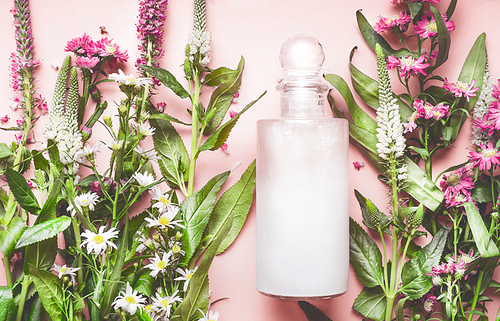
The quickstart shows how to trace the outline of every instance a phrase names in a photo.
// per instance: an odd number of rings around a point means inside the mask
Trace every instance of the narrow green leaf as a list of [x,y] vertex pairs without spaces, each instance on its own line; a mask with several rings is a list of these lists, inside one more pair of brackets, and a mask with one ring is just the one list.
[[155,130],[153,137],[154,146],[160,157],[159,163],[162,173],[170,187],[177,187],[184,183],[180,177],[179,179],[179,173],[186,174],[189,167],[189,155],[181,138],[173,126],[169,121],[150,119],[150,124]]
[[15,171],[10,168],[6,168],[6,175],[7,181],[9,185],[10,190],[14,195],[17,201],[22,208],[31,213],[36,215],[40,211],[40,207],[36,198],[26,181],[23,175]]
[[434,66],[430,69],[434,70],[445,62],[448,58],[451,41],[450,35],[447,27],[444,22],[440,12],[433,4],[429,4],[430,10],[434,18],[436,25],[438,36],[438,54],[436,58]]
[[5,286],[0,286],[0,321],[11,321],[15,320],[17,309],[12,295],[12,291],[11,287]]
[[206,309],[205,304],[208,299],[208,272],[212,262],[221,244],[231,227],[232,223],[232,218],[226,221],[221,229],[220,233],[207,248],[204,253],[200,263],[196,271],[193,275],[190,282],[190,288],[183,302],[178,306],[172,319],[172,321],[179,320],[178,318],[183,321],[192,320],[195,315],[200,314],[199,309],[203,308]]
[[407,299],[406,297],[401,299],[400,299],[397,304],[395,309],[396,321],[405,321],[404,308],[404,303],[405,303]]
[[[217,129],[227,112],[233,98],[233,94],[237,93],[241,85],[242,80],[241,79],[244,67],[244,58],[241,57],[238,67],[233,73],[227,73],[222,77],[218,77],[217,82],[221,82],[212,93],[207,110],[207,114],[214,109],[216,109],[214,116],[204,131],[204,135],[209,135]],[[216,83],[215,78],[209,78],[210,82]]]
[[41,270],[29,264],[29,271],[32,279],[39,294],[43,306],[53,320],[62,320],[62,309],[64,304],[62,283],[60,279],[56,276],[50,272]]
[[42,321],[42,312],[44,311],[42,303],[39,295],[36,293],[31,304],[30,310],[28,318],[29,321]]
[[154,66],[139,65],[139,68],[147,72],[164,84],[165,86],[169,88],[177,95],[182,99],[190,97],[189,93],[184,88],[177,80],[174,75],[167,70]]
[[181,263],[188,263],[200,243],[204,231],[210,218],[212,212],[217,198],[217,194],[228,177],[231,172],[227,171],[218,175],[211,179],[198,191],[184,200],[180,205],[183,216],[185,231],[183,234],[183,240],[186,247],[185,250],[185,255],[181,258]]
[[178,123],[184,125],[189,126],[192,125],[181,121],[178,119],[166,114],[161,113],[157,113],[149,116],[149,120],[154,119]]
[[423,3],[417,2],[412,2],[414,3],[409,3],[408,6],[410,11],[411,17],[412,20],[421,13],[422,10],[424,6],[423,7]]
[[340,92],[344,99],[347,105],[350,114],[354,124],[367,130],[371,132],[375,133],[378,126],[375,120],[372,118],[358,106],[347,84],[340,76],[333,74],[327,74],[324,78]]
[[235,70],[229,68],[223,67],[221,67],[216,69],[209,73],[205,76],[205,80],[203,84],[208,86],[215,87],[220,85],[226,82],[230,79],[235,79],[233,78],[242,72],[239,69]]
[[304,301],[298,301],[298,303],[300,307],[309,321],[333,321],[328,317],[323,313],[323,312],[313,305],[308,302]]
[[[483,80],[486,62],[486,51],[485,42],[486,34],[482,33],[476,40],[465,61],[458,79],[460,81],[470,84],[475,80],[475,87],[481,88]],[[451,142],[454,142],[457,138],[463,124],[467,118],[467,114],[462,111],[456,111],[451,114],[450,119],[450,125],[453,129]],[[474,107],[479,96],[479,92],[476,92],[476,96],[470,98],[470,100],[465,104],[464,109],[470,112]]]
[[219,149],[225,142],[229,136],[232,129],[235,125],[241,115],[257,102],[261,98],[265,95],[267,91],[255,100],[251,102],[247,105],[234,117],[229,120],[221,126],[214,132],[211,135],[199,149],[198,152],[201,152],[207,150],[211,150],[213,151]]
[[452,16],[455,10],[457,2],[457,0],[451,0],[450,3],[446,12],[447,17],[449,20]]
[[359,29],[364,39],[369,46],[375,51],[375,45],[378,43],[384,51],[384,55],[387,56],[392,54],[398,57],[406,56],[410,54],[410,52],[403,48],[398,50],[394,50],[384,38],[376,32],[367,20],[360,10],[356,11],[356,16]]
[[361,314],[365,317],[375,321],[380,321],[384,320],[387,301],[386,297],[381,287],[369,288],[365,287],[355,300],[352,308],[356,311]]
[[384,285],[383,269],[381,263],[382,256],[379,249],[373,240],[356,221],[350,218],[349,230],[350,248],[350,262],[355,272],[358,279],[367,287],[371,288]]
[[207,243],[208,243],[219,236],[222,228],[227,220],[233,218],[233,223],[231,228],[217,252],[217,255],[225,251],[234,241],[242,228],[253,201],[253,193],[255,188],[256,170],[256,162],[254,160],[245,171],[238,182],[231,187],[220,197],[215,206],[208,225],[208,230],[207,234],[211,236]]
[[42,241],[55,236],[70,226],[71,222],[71,218],[66,216],[62,216],[57,218],[35,225],[26,229],[17,243],[16,248],[20,248],[28,245]]
[[470,202],[463,203],[463,205],[467,214],[467,220],[469,224],[474,240],[482,258],[496,257],[500,255],[499,251],[494,242],[491,238],[482,218],[474,203]]
[[12,219],[7,227],[0,225],[0,252],[2,252],[5,257],[12,257],[16,246],[17,242],[27,227],[26,223],[18,215]]

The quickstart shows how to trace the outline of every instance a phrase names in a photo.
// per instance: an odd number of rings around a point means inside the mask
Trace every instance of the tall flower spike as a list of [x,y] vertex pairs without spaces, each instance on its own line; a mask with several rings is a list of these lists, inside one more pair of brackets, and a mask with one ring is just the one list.
[[205,0],[195,0],[194,5],[194,13],[193,30],[188,39],[188,49],[186,53],[189,61],[192,63],[196,63],[205,66],[211,61],[211,34],[206,29],[206,19]]
[[[480,94],[473,111],[473,118],[474,122],[482,121],[484,116],[487,115],[490,103],[497,99],[493,96],[493,89],[495,82],[491,75],[489,71],[489,67],[488,60],[486,60],[485,72],[483,79],[483,83]],[[473,124],[472,128],[471,139],[471,143],[477,147],[478,147],[482,144],[487,146],[487,143],[492,142],[492,137],[488,133],[488,131],[478,127]]]
[[195,0],[194,3],[194,12],[193,31],[198,31],[196,30],[202,31],[206,30],[206,9],[205,0]]
[[78,132],[78,120],[79,90],[78,78],[77,67],[72,67],[70,74],[70,84],[67,99],[65,111],[65,128],[69,131],[74,133]]

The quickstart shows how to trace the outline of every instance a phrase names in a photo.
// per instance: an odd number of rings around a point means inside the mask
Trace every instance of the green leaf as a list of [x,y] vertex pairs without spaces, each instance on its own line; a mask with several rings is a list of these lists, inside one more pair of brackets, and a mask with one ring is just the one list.
[[2,252],[4,256],[9,258],[13,255],[17,242],[27,227],[26,223],[19,216],[15,216],[9,223],[7,227],[0,225],[0,252]]
[[11,150],[8,146],[8,145],[4,143],[0,143],[0,160],[2,160],[10,156],[13,156],[13,154]]
[[61,280],[56,276],[50,272],[38,269],[32,265],[29,265],[29,271],[40,297],[43,306],[53,320],[62,320],[62,310],[64,302],[64,295]]
[[463,203],[463,205],[467,214],[467,220],[469,224],[474,240],[482,258],[498,257],[500,254],[494,242],[491,238],[482,218],[474,203],[470,202]]
[[[241,71],[239,69],[235,70],[229,68],[223,67],[219,67],[206,75],[205,78],[203,85],[205,85],[213,87],[219,86],[224,83],[230,80],[230,79],[234,79]],[[241,64],[241,59],[240,62]]]
[[[214,75],[214,77],[209,77],[206,81],[214,84],[219,83],[218,87],[213,91],[206,112],[209,113],[214,109],[216,110],[214,116],[205,129],[203,135],[209,135],[215,131],[222,121],[227,112],[233,98],[233,94],[237,93],[241,85],[241,78],[244,67],[244,58],[241,57],[238,68],[231,73],[214,70],[219,75]],[[226,68],[223,70],[231,70]]]
[[147,297],[151,297],[154,279],[147,271],[146,272],[140,275],[136,283],[135,284],[134,289],[136,290]]
[[23,175],[15,171],[10,168],[6,168],[6,176],[9,187],[11,191],[14,195],[17,201],[22,208],[31,213],[36,215],[40,211],[40,207],[36,198],[26,181]]
[[377,43],[380,45],[386,57],[392,54],[396,57],[408,56],[410,53],[409,51],[403,48],[398,50],[394,50],[383,37],[376,32],[361,12],[359,9],[356,13],[356,16],[359,29],[364,39],[369,46],[374,50]]
[[227,220],[233,218],[233,223],[231,229],[226,236],[217,252],[217,255],[225,251],[234,241],[242,228],[253,201],[253,195],[255,187],[256,171],[256,162],[254,160],[245,171],[238,182],[231,187],[220,197],[215,206],[208,225],[208,230],[207,234],[211,236],[207,244],[220,235],[221,230]]
[[298,301],[298,303],[300,307],[309,321],[332,321],[331,319],[326,316],[323,312],[313,305],[308,302],[304,301]]
[[349,230],[350,248],[350,262],[355,272],[358,279],[367,287],[372,288],[378,286],[383,286],[384,284],[383,270],[381,262],[382,257],[379,249],[373,240],[356,221],[350,218]]
[[410,11],[412,21],[416,16],[420,14],[423,7],[423,3],[415,2],[411,3],[407,3]]
[[354,124],[367,130],[371,132],[375,133],[378,126],[375,120],[372,118],[358,106],[347,84],[340,76],[333,74],[327,74],[324,78],[340,92],[344,99],[346,103],[348,108]]
[[[457,80],[470,84],[475,79],[475,87],[481,88],[483,80],[486,62],[486,51],[485,42],[486,34],[482,33],[476,40],[465,61],[460,74]],[[457,138],[460,130],[463,124],[468,117],[466,113],[462,111],[456,111],[451,114],[450,119],[450,124],[453,129],[451,142],[454,142]],[[479,92],[476,92],[476,96],[471,98],[466,104],[464,108],[469,112],[473,109],[479,96]]]
[[210,180],[198,191],[184,200],[180,205],[183,216],[185,229],[183,236],[184,245],[186,246],[185,250],[185,254],[182,258],[180,262],[185,263],[189,261],[200,243],[204,231],[214,207],[217,198],[217,194],[228,177],[231,172],[227,171],[216,176]]
[[71,222],[71,218],[66,216],[62,216],[57,218],[35,225],[26,229],[17,243],[16,248],[20,248],[28,245],[42,241],[55,236],[70,226]]
[[11,287],[5,286],[0,286],[0,321],[11,321],[15,320],[17,309],[12,295],[12,291]]
[[149,116],[149,120],[154,119],[162,120],[166,121],[173,122],[181,124],[188,126],[192,125],[178,120],[178,119],[166,114],[161,113],[157,113]]
[[147,72],[164,84],[165,86],[169,88],[177,95],[182,99],[190,97],[189,93],[185,90],[183,86],[176,80],[175,76],[168,71],[164,69],[154,66],[139,65],[139,68]]
[[193,319],[193,317],[200,314],[199,309],[206,310],[208,306],[208,272],[212,262],[221,244],[231,227],[232,223],[232,218],[226,221],[221,229],[220,233],[207,248],[204,253],[199,265],[196,271],[193,275],[191,279],[188,292],[182,303],[177,308],[172,318],[172,321],[182,320],[183,321],[189,321]]
[[31,244],[26,247],[25,252],[25,259],[24,270],[26,274],[29,274],[29,265],[31,265],[38,269],[45,270],[49,269],[53,264],[55,260],[57,253],[57,237],[53,237],[42,241]]
[[221,126],[213,133],[211,135],[199,149],[198,152],[201,152],[207,150],[211,150],[213,151],[218,149],[224,144],[228,137],[232,129],[235,125],[241,115],[257,102],[261,98],[267,93],[265,91],[262,95],[255,100],[251,102],[247,105],[234,117],[229,120]]
[[[370,215],[370,211],[367,204],[367,198],[364,197],[359,191],[355,190],[354,191],[362,212],[363,220],[364,225],[373,230],[378,231],[377,227],[376,226],[372,220],[372,215]],[[380,226],[384,226],[389,223],[389,217],[382,212],[380,211],[373,205],[375,211],[376,209],[377,213],[377,216],[379,220],[378,225]]]
[[438,54],[435,61],[434,65],[429,72],[435,69],[439,66],[443,64],[448,58],[451,41],[450,35],[447,27],[444,22],[440,12],[433,4],[429,4],[430,10],[434,18],[436,24],[438,36]]
[[386,297],[381,287],[369,288],[365,287],[355,300],[352,308],[356,311],[361,314],[365,317],[375,321],[380,321],[384,320],[387,301]]
[[406,297],[399,300],[395,308],[396,321],[405,321],[404,308],[404,304],[408,298],[407,299]]
[[150,125],[156,129],[153,135],[154,146],[160,157],[159,161],[160,165],[161,171],[169,186],[174,187],[178,187],[186,181],[179,177],[179,173],[186,174],[189,167],[189,155],[181,138],[171,123],[167,121],[150,119]]
[[37,292],[32,300],[32,301],[28,318],[29,321],[42,321],[42,312],[44,311],[42,303],[39,295]]

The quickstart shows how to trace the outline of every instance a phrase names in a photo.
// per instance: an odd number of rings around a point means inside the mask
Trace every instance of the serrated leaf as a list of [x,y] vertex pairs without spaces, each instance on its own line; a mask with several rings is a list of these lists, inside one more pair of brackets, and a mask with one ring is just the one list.
[[139,65],[139,68],[147,72],[164,84],[165,86],[169,88],[177,95],[182,99],[190,97],[189,92],[185,90],[183,86],[178,82],[174,75],[167,70],[154,66]]
[[189,261],[200,243],[204,231],[214,207],[217,198],[217,194],[228,177],[231,172],[227,171],[218,175],[211,179],[198,191],[184,200],[180,205],[185,228],[183,235],[183,239],[185,247],[185,254],[182,258],[180,262],[185,263]]
[[209,137],[201,147],[197,150],[200,152],[207,150],[211,150],[213,151],[218,149],[224,144],[228,137],[232,129],[235,125],[241,115],[257,102],[261,98],[265,95],[267,91],[255,100],[251,102],[247,105],[234,117],[229,120],[221,126],[213,133]]
[[0,143],[0,160],[4,160],[2,159],[6,158],[10,156],[13,156],[13,154],[10,148],[4,143]]
[[60,217],[46,221],[28,228],[24,232],[18,242],[15,248],[20,248],[28,245],[42,241],[55,236],[70,226],[71,222],[71,218],[66,216],[62,216]]
[[207,114],[214,109],[216,109],[214,116],[205,129],[203,135],[209,135],[215,131],[222,121],[227,112],[233,98],[233,94],[237,93],[241,85],[241,78],[244,67],[244,58],[241,57],[238,67],[233,73],[225,73],[224,77],[215,77],[218,79],[213,78],[209,79],[215,83],[219,82],[218,86],[212,93],[207,110]]
[[313,305],[308,302],[304,301],[298,301],[298,303],[300,307],[309,321],[332,321],[331,319],[326,316],[323,312]]
[[25,257],[24,272],[29,275],[29,264],[37,268],[42,270],[46,270],[50,268],[53,264],[55,260],[57,253],[57,237],[54,237],[26,246],[25,253]]
[[384,285],[383,268],[381,262],[382,257],[379,249],[373,240],[356,221],[350,218],[349,231],[350,262],[355,272],[358,279],[367,287],[371,288]]
[[477,209],[475,204],[471,202],[467,202],[463,204],[465,210],[467,214],[467,220],[473,235],[474,240],[482,258],[498,257],[500,254],[497,247],[491,237],[487,228],[486,227],[481,215]]
[[9,185],[10,190],[14,195],[17,201],[22,208],[31,213],[36,215],[41,209],[36,198],[23,175],[7,167],[6,171],[6,175],[7,181]]
[[12,291],[11,287],[7,286],[0,286],[0,321],[11,321],[15,320],[17,309],[12,295]]
[[218,237],[226,221],[232,218],[233,222],[230,230],[222,242],[217,252],[217,255],[223,252],[233,243],[244,224],[253,201],[253,193],[255,188],[256,170],[256,162],[254,160],[245,171],[238,182],[231,187],[220,197],[215,206],[209,222],[207,235],[211,236],[207,243]]
[[396,321],[405,321],[404,308],[404,303],[405,303],[407,299],[406,297],[399,300],[395,308]]
[[384,320],[385,316],[385,312],[387,303],[387,299],[381,287],[369,288],[365,287],[355,300],[352,308],[359,313],[368,318],[375,321],[380,321]]
[[203,84],[209,86],[213,87],[221,85],[222,83],[226,82],[231,79],[232,79],[241,72],[239,69],[235,70],[225,67],[219,67],[206,75],[205,80]]
[[134,290],[136,290],[147,297],[151,297],[154,279],[148,272],[141,274],[137,280],[137,281],[134,286]]
[[29,271],[39,295],[42,302],[43,306],[53,320],[60,320],[62,317],[62,310],[64,302],[62,283],[60,279],[56,276],[50,272],[37,269],[37,268],[29,264]]
[[17,242],[27,227],[26,223],[19,217],[17,216],[11,220],[8,227],[0,226],[0,252],[2,252],[5,257],[12,257]]

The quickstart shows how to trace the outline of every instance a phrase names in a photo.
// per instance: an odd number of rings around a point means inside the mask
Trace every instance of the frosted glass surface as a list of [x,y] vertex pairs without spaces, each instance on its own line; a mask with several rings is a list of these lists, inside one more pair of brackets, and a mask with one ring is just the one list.
[[344,293],[348,286],[349,256],[348,235],[349,200],[348,189],[348,125],[346,120],[325,118],[320,120],[258,120],[257,183],[256,193],[257,199],[257,255],[256,259],[257,281],[257,289],[264,294],[287,298],[315,298],[329,297]]

